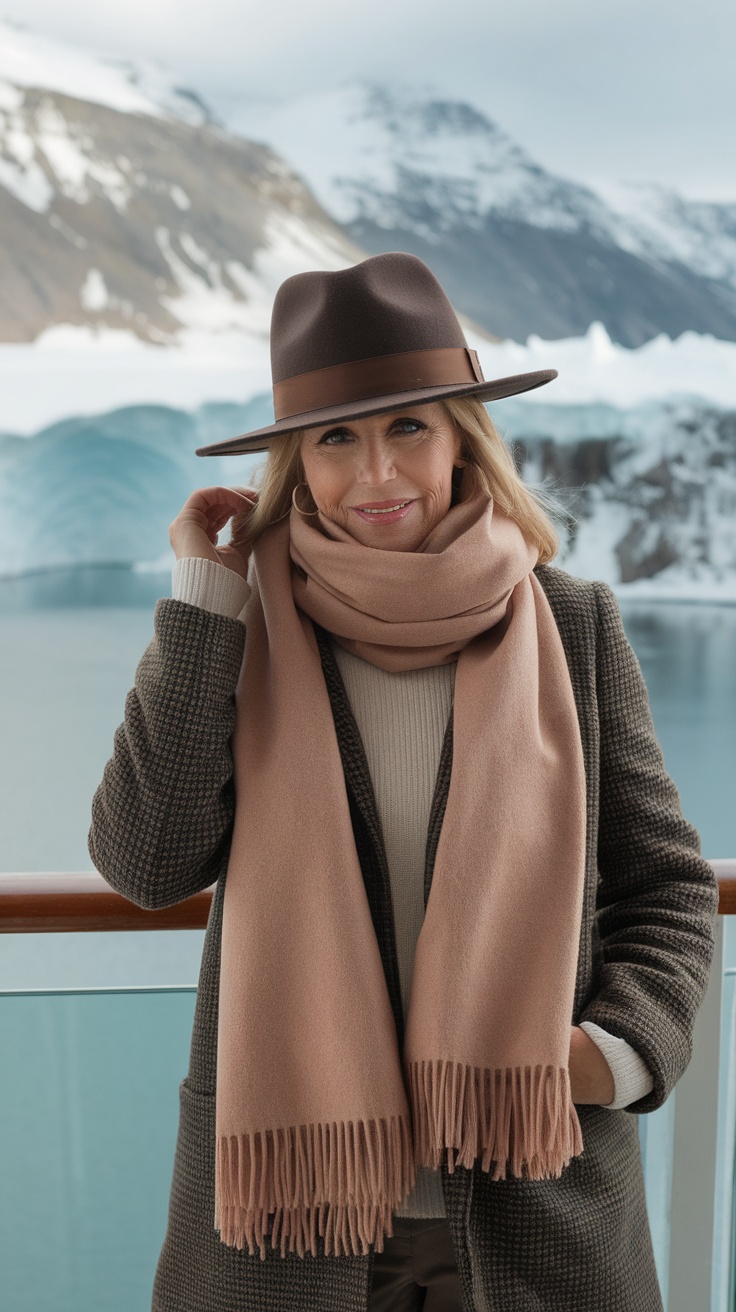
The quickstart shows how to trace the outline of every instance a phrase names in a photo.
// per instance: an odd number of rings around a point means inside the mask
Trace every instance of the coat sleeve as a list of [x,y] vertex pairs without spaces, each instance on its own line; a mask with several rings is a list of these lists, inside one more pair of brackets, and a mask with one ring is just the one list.
[[663,754],[656,737],[645,682],[636,656],[627,639],[615,594],[603,581],[594,583],[598,615],[596,673],[600,731],[600,805],[596,923],[600,941],[598,990],[578,1020],[594,1022],[612,1035],[625,1039],[641,1056],[655,1081],[651,1092],[626,1107],[632,1113],[650,1112],[662,1105],[690,1062],[694,1021],[706,991],[714,950],[718,895],[716,875],[701,854],[700,835],[683,817],[678,789],[665,769]]
[[229,850],[234,812],[234,791],[231,740],[235,719],[235,694],[245,643],[245,623],[169,597],[157,600],[154,615],[154,636],[136,668],[133,687],[126,697],[124,721],[114,734],[114,749],[92,801],[92,821],[87,846],[96,869],[115,890],[139,906],[151,909],[174,905],[207,887],[216,879]]

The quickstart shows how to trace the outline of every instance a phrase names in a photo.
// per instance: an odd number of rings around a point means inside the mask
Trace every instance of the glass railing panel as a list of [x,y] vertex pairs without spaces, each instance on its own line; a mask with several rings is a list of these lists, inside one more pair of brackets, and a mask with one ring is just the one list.
[[713,1299],[711,1312],[733,1312],[736,1308],[736,1278],[734,1245],[736,1216],[734,1197],[736,1178],[736,969],[730,967],[725,973],[723,998],[722,1041],[718,1112],[718,1138],[719,1148],[716,1169],[716,1220],[713,1261]]
[[143,987],[149,988],[192,987],[197,985],[205,934],[205,930],[147,930],[143,932],[124,931],[8,934],[0,939],[0,992],[7,991],[114,988]]
[[0,1194],[0,1268],[2,1272],[2,1305],[14,1312],[150,1312],[153,1278],[165,1230],[178,1119],[178,1087],[187,1070],[196,992],[193,988],[126,989],[1,993],[0,998],[0,1154],[4,1182]]
[[[736,1312],[736,1194],[736,917],[723,920],[723,986],[720,1008],[720,1050],[718,1056],[718,1104],[715,1178],[711,1181],[714,1203],[713,1248],[709,1303],[703,1305],[703,1312]],[[665,1309],[670,1305],[670,1287],[672,1198],[678,1087],[661,1108],[637,1118],[647,1205],[656,1266]]]
[[670,1248],[670,1207],[672,1191],[674,1133],[674,1102],[677,1091],[673,1092],[664,1104],[654,1111],[637,1117],[647,1209],[658,1279],[665,1308],[667,1307]]

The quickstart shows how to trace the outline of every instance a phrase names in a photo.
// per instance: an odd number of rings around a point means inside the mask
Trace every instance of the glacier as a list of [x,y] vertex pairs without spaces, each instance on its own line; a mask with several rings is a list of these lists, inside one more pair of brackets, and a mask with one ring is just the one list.
[[[627,598],[736,602],[736,412],[698,400],[666,399],[625,408],[606,403],[528,404],[517,398],[507,398],[488,407],[529,486],[552,496],[561,549],[553,563],[579,577],[602,579]],[[272,422],[271,395],[263,392],[244,404],[211,401],[190,410],[164,405],[134,405],[61,420],[31,435],[0,434],[0,578],[11,580],[37,573],[114,566],[140,575],[170,572],[174,559],[168,540],[168,526],[194,488],[209,485],[254,486],[266,453],[200,459],[195,448]]]

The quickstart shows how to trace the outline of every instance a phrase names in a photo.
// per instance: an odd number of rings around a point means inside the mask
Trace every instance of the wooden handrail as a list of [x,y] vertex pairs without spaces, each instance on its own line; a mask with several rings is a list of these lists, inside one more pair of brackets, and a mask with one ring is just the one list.
[[[118,893],[95,871],[76,873],[0,873],[0,933],[42,933],[206,929],[215,884],[191,897],[166,908],[153,910],[141,908]],[[717,859],[710,861],[719,882],[719,915],[736,915],[736,859]]]
[[717,876],[719,889],[719,903],[718,910],[720,915],[736,915],[736,859],[714,859],[709,862]]
[[140,907],[117,892],[95,871],[76,873],[0,873],[0,933],[40,933],[200,929],[206,926],[215,885],[185,900],[165,908],[152,910]]

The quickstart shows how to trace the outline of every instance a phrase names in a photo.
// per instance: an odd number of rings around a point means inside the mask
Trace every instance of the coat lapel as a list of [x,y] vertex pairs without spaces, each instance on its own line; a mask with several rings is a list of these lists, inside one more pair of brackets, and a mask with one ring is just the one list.
[[314,629],[333,715],[345,778],[352,825],[370,909],[385,973],[400,1049],[403,1045],[404,1025],[392,898],[385,846],[372,783],[364,747],[331,645],[331,636],[314,621]]

